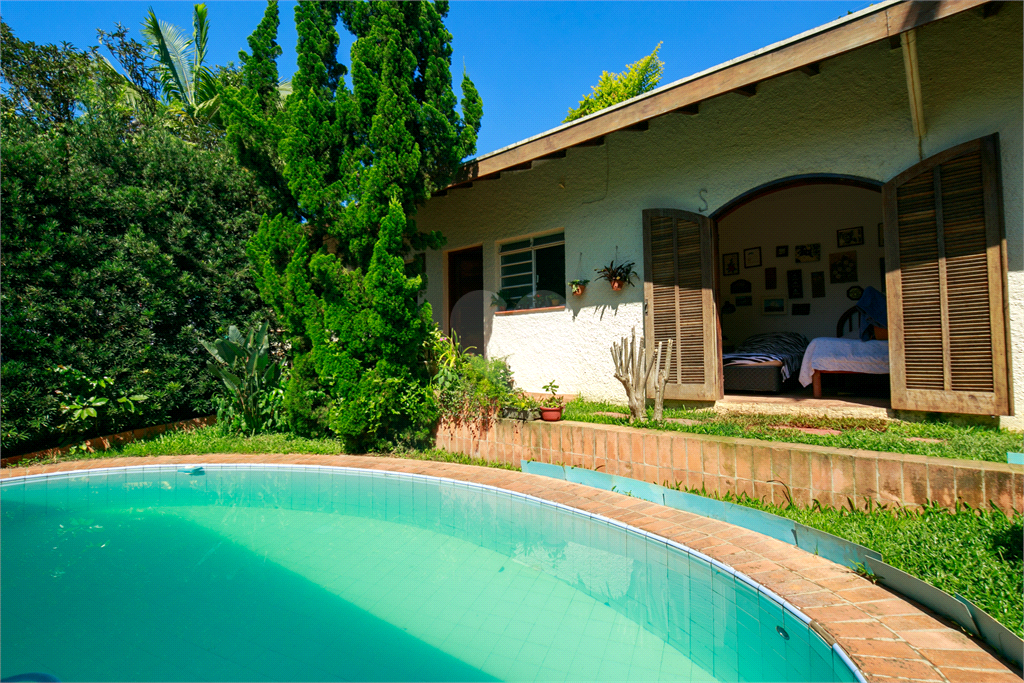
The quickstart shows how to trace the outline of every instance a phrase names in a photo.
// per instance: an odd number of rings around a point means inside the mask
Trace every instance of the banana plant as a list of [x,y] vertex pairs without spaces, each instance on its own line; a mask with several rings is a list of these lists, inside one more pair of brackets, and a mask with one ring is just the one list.
[[262,430],[268,417],[261,407],[261,399],[279,387],[282,373],[280,364],[270,358],[268,331],[270,322],[264,322],[260,329],[249,331],[245,337],[236,326],[230,326],[227,336],[212,343],[202,341],[204,346],[216,362],[208,362],[207,368],[221,380],[231,394],[234,409],[241,416],[246,432],[257,433]]
[[196,4],[193,13],[193,35],[190,40],[175,26],[157,18],[151,7],[143,23],[142,34],[158,66],[163,96],[171,107],[178,109],[181,115],[203,122],[211,122],[219,107],[219,99],[213,74],[205,64],[209,26],[205,4]]

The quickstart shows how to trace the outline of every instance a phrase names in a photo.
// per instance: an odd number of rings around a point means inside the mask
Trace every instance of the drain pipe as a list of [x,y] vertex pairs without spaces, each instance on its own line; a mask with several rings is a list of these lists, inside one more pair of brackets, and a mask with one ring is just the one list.
[[919,154],[919,160],[923,160],[923,139],[926,134],[916,40],[916,29],[912,29],[901,34],[901,43],[909,100],[911,116]]

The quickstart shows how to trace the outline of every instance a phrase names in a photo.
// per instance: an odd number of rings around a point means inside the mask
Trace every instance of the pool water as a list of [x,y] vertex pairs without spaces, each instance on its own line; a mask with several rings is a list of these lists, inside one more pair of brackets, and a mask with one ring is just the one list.
[[706,558],[590,515],[497,489],[412,475],[336,468],[208,466],[198,473],[181,472],[175,467],[128,468],[6,480],[0,489],[0,591],[0,677],[42,671],[65,681],[513,680],[856,681],[843,657],[819,638],[796,612]]

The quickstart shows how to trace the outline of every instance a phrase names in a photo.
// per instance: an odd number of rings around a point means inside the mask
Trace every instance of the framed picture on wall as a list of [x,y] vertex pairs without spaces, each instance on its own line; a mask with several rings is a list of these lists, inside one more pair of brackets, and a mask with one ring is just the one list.
[[789,249],[788,245],[776,246],[776,258],[788,257]]
[[795,263],[816,262],[821,260],[821,246],[819,242],[814,244],[798,245],[795,246]]
[[787,291],[789,299],[798,299],[803,298],[803,278],[801,269],[787,270]]
[[762,302],[762,307],[763,315],[786,315],[786,302],[784,298],[764,298]]
[[738,274],[740,269],[739,264],[739,255],[738,251],[733,253],[727,253],[722,255],[723,263],[723,275],[728,276]]
[[863,226],[837,230],[837,248],[844,248],[854,246],[859,246],[864,244],[864,231]]
[[824,271],[816,271],[811,273],[811,282],[812,298],[821,298],[826,296],[825,277]]
[[830,267],[830,283],[835,284],[851,282],[856,282],[858,278],[856,251],[849,251],[845,252],[833,253],[829,255]]
[[762,265],[761,254],[761,247],[745,248],[743,253],[744,257],[744,268],[750,268],[759,267]]

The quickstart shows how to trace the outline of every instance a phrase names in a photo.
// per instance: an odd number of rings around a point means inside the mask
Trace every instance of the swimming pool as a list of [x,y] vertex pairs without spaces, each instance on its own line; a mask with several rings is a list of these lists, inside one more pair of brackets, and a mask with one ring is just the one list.
[[740,680],[854,681],[860,678],[839,648],[829,648],[797,610],[712,559],[610,520],[512,492],[464,482],[372,470],[292,466],[209,465],[191,472],[172,465],[109,469],[8,479],[0,485],[2,601],[0,605],[0,677],[38,670],[65,680]]

